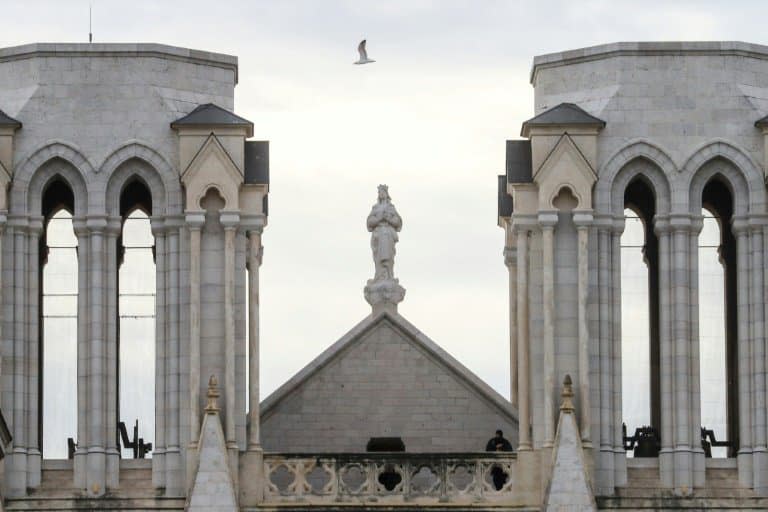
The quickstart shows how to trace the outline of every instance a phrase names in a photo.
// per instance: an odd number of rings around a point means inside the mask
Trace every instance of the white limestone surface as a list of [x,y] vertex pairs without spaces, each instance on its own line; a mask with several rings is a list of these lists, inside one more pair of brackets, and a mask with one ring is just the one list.
[[238,509],[232,477],[229,472],[227,448],[218,414],[205,414],[201,434],[199,452],[199,465],[186,510],[190,512],[198,511],[215,512],[237,512]]
[[589,512],[598,510],[587,479],[587,470],[584,459],[580,440],[580,436],[573,411],[562,411],[559,423],[553,457],[554,461],[552,474],[544,508],[548,512],[568,511],[573,512]]

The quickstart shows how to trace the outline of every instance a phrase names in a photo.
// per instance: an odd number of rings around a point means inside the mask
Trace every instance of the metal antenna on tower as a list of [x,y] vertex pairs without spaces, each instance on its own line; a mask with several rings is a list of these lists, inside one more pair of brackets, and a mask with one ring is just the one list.
[[89,43],[92,43],[93,38],[92,35],[92,3],[89,3]]

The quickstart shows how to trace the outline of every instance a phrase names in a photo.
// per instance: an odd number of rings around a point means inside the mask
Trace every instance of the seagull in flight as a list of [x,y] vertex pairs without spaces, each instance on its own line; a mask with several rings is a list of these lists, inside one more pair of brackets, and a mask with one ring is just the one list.
[[366,47],[366,40],[364,39],[359,43],[358,48],[359,56],[360,56],[358,61],[354,62],[354,64],[359,65],[371,63],[375,62],[375,60],[369,59],[367,54]]

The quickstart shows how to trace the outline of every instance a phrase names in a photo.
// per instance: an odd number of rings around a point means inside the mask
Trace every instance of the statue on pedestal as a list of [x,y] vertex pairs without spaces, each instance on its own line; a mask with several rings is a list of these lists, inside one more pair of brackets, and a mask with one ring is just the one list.
[[398,240],[398,233],[402,226],[402,220],[391,201],[387,185],[379,185],[377,203],[373,205],[372,209],[367,219],[367,228],[371,235],[371,245],[375,269],[374,278],[368,281],[364,291],[366,300],[376,309],[377,304],[388,305],[394,307],[404,298],[405,290],[394,276],[394,259],[396,252],[395,245]]

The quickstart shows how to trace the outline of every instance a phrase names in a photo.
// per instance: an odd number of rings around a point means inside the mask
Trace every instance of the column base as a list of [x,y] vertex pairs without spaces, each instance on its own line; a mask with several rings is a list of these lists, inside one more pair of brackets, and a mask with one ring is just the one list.
[[264,471],[263,452],[259,445],[255,447],[249,447],[247,451],[240,454],[239,463],[239,479],[241,483],[239,487],[239,498],[240,506],[245,507],[255,507],[262,503],[264,498]]

